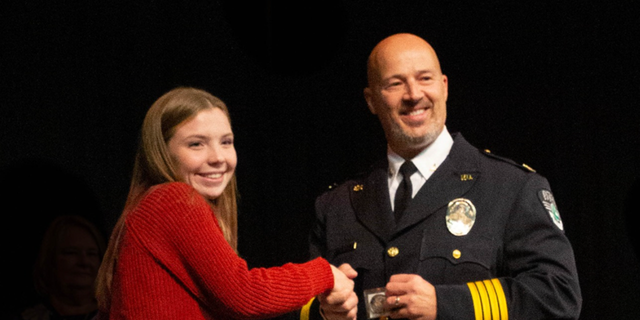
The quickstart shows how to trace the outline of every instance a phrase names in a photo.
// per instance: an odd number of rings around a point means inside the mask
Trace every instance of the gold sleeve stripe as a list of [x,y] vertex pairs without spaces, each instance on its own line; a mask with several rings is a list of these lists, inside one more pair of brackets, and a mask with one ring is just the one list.
[[477,280],[476,285],[478,287],[478,291],[479,291],[482,304],[483,315],[484,319],[492,319],[491,316],[491,308],[488,297],[487,291],[482,281],[478,281]]
[[485,285],[488,295],[490,303],[492,315],[492,319],[500,319],[500,315],[499,311],[497,295],[492,283],[488,280],[484,280],[483,283]]
[[310,309],[312,304],[315,299],[315,297],[314,297],[301,309],[300,316],[300,320],[309,320],[310,318]]
[[492,279],[491,281],[496,291],[500,308],[501,318],[503,320],[508,320],[508,311],[506,299],[503,288],[500,281],[497,279]]
[[467,283],[467,284],[470,290],[474,307],[474,311],[475,317],[476,320],[483,320],[482,313],[482,305],[478,291],[477,287],[476,287],[475,283],[471,282]]
[[471,294],[474,310],[476,320],[508,320],[508,311],[505,294],[502,285],[498,279],[492,279],[481,281],[471,282],[467,283]]

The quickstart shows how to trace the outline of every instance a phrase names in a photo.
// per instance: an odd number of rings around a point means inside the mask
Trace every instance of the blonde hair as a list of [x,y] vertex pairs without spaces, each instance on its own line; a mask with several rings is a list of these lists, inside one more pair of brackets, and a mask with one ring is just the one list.
[[[140,141],[135,160],[129,192],[123,212],[113,230],[106,253],[99,271],[97,281],[97,296],[99,305],[101,309],[105,308],[110,302],[111,283],[119,249],[119,243],[123,233],[126,216],[137,204],[142,197],[152,186],[163,183],[181,181],[168,149],[167,144],[180,124],[194,117],[201,111],[213,108],[221,109],[230,121],[229,112],[223,101],[207,92],[196,88],[178,87],[166,93],[153,103],[146,115],[142,125]],[[237,186],[235,173],[220,196],[213,200],[209,201],[211,205],[225,238],[231,247],[237,251]]]
[[56,262],[55,261],[60,249],[60,244],[64,237],[66,237],[71,227],[78,227],[90,234],[94,241],[98,250],[97,255],[101,259],[105,250],[105,240],[103,235],[93,223],[83,217],[74,215],[63,215],[54,219],[49,225],[42,240],[39,253],[33,271],[33,277],[35,289],[40,296],[48,298],[52,295],[58,294],[59,289],[54,276]]

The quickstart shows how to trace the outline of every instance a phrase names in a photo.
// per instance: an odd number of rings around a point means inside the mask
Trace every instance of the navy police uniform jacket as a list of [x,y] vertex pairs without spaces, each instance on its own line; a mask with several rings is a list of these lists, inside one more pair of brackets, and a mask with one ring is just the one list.
[[[316,201],[316,221],[310,236],[311,257],[322,256],[337,266],[348,262],[359,274],[354,281],[359,300],[358,319],[366,319],[363,290],[385,286],[392,275],[402,273],[417,274],[436,287],[438,319],[576,319],[579,315],[582,300],[572,247],[566,236],[547,180],[540,175],[510,161],[496,157],[473,147],[459,134],[454,134],[454,143],[448,157],[425,183],[408,205],[401,219],[396,224],[391,207],[388,188],[388,165],[386,160],[373,167],[369,173],[359,178],[348,181],[320,196]],[[475,207],[476,219],[471,229],[465,235],[454,235],[447,227],[446,219],[449,203],[455,199],[465,199]],[[310,318],[317,317],[317,302],[311,306]]]

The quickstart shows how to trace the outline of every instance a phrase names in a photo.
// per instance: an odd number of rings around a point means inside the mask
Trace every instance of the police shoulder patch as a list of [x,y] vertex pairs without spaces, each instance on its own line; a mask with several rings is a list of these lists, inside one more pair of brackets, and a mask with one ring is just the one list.
[[555,200],[551,191],[544,189],[538,190],[538,197],[542,204],[554,223],[560,230],[564,230],[563,225]]

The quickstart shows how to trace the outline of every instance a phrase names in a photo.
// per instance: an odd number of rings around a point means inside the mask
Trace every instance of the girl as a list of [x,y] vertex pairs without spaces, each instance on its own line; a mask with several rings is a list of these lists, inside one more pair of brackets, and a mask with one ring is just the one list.
[[100,311],[97,319],[199,319],[266,318],[297,310],[315,296],[322,293],[331,293],[346,300],[353,294],[353,281],[321,257],[303,264],[286,264],[280,267],[248,269],[246,262],[237,255],[237,217],[235,168],[237,161],[228,110],[221,100],[202,90],[191,88],[177,88],[160,97],[151,107],[144,120],[128,198],[122,215],[114,228],[97,280],[97,295]]

